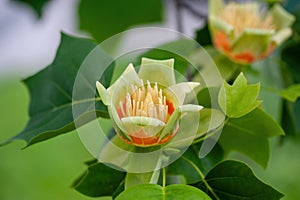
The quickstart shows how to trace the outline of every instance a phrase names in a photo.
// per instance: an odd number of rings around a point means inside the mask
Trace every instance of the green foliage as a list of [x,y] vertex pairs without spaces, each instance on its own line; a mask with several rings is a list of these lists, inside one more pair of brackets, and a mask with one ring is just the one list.
[[[255,200],[266,200],[264,199],[273,200],[277,200],[283,197],[283,195],[268,185],[257,179],[249,167],[243,163],[229,160],[230,161],[225,161],[219,164],[206,175],[205,180],[206,182],[216,194],[220,200],[226,199],[235,200],[242,200],[246,199]],[[196,186],[204,191],[209,191],[206,185],[203,181],[194,185]],[[212,198],[217,199],[210,193],[209,193]]]
[[196,41],[200,43],[199,44],[203,46],[208,45],[212,45],[212,42],[208,26],[207,22],[204,27],[196,32]]
[[126,173],[112,168],[101,163],[96,163],[89,164],[88,170],[74,182],[73,186],[77,191],[81,193],[92,197],[107,196],[114,196],[118,195],[118,191],[124,189],[124,183],[125,175]]
[[216,65],[223,79],[227,80],[231,80],[239,71],[242,66],[239,64],[233,62],[226,56],[218,51],[218,50],[211,46],[207,46],[209,47],[205,47],[205,49],[209,54],[212,58]]
[[219,140],[220,144],[225,152],[229,152],[233,150],[241,152],[245,154],[265,168],[266,168],[269,158],[270,154],[268,138],[275,136],[285,135],[283,131],[279,124],[275,122],[273,118],[258,108],[244,116],[239,118],[229,118],[223,129],[221,136]]
[[219,128],[224,122],[225,117],[223,113],[220,111],[216,109],[211,109],[205,108],[200,111],[200,123],[198,129],[197,135],[199,136],[203,136],[204,134],[212,132]]
[[[28,146],[35,143],[40,142],[75,129],[74,121],[77,120],[77,126],[83,125],[93,119],[94,115],[108,117],[108,114],[105,106],[94,98],[91,99],[86,97],[95,94],[95,82],[100,79],[97,76],[99,68],[94,68],[88,72],[82,71],[78,74],[81,64],[88,54],[96,47],[95,43],[89,40],[71,37],[62,33],[61,43],[58,49],[57,54],[53,63],[43,70],[32,76],[24,80],[24,81],[30,92],[31,99],[29,113],[30,119],[25,129],[17,135],[6,141],[7,143],[17,139],[21,139],[26,141]],[[73,96],[73,90],[75,79],[78,75],[82,80],[79,90],[86,92],[78,98]],[[99,50],[97,55],[103,62],[110,59],[104,52]],[[80,108],[82,112],[75,120],[71,108]],[[106,80],[105,84],[109,84],[110,81],[107,75],[100,80]],[[92,109],[92,105],[96,106],[96,112]]]
[[[175,75],[175,76],[178,75],[177,72],[181,74],[180,75],[184,76],[189,75],[187,73],[187,69],[190,63],[189,64],[185,57],[189,57],[191,53],[195,51],[196,47],[195,45],[195,41],[186,39],[181,39],[166,43],[148,51],[141,55],[140,58],[144,57],[163,60],[173,58],[177,61],[174,63]],[[193,73],[190,70],[189,73]],[[192,75],[190,74],[189,74],[190,77]]]
[[128,1],[116,0],[110,1],[88,0],[81,0],[79,6],[79,12],[80,28],[89,32],[96,40],[96,41],[101,42],[111,36],[119,33],[134,25],[146,23],[157,22],[162,20],[162,1],[160,0],[145,1],[135,0]]
[[281,91],[280,90],[280,95],[284,98],[292,102],[295,102],[300,96],[300,84],[295,84],[297,85],[292,85],[289,87]]
[[164,187],[157,185],[150,184],[146,185],[142,185],[131,188],[125,191],[119,195],[116,199],[117,200],[137,200],[141,199],[146,200],[156,200],[160,199],[169,200],[211,200],[211,198],[205,194],[205,193],[198,189],[194,187],[186,185],[170,185],[166,187]]
[[43,9],[46,4],[52,1],[50,0],[12,0],[10,1],[14,1],[27,4],[29,6],[33,9],[38,16],[39,17],[43,16],[42,15]]
[[[286,86],[288,86],[287,90],[282,93],[286,97],[288,91],[288,99],[294,100],[298,93],[297,90],[297,86],[292,85],[300,83],[300,64],[298,54],[300,47],[300,4],[297,6],[295,6],[295,2],[293,0],[287,2],[287,7],[293,10],[296,20],[293,26],[293,37],[284,45],[281,53],[281,57],[283,62],[282,68],[283,68],[282,74],[284,77],[284,82]],[[295,103],[287,102],[283,102],[283,112],[281,122],[282,126],[288,135],[294,136],[300,134],[300,100],[298,99]],[[293,94],[289,92],[296,90]]]
[[260,85],[259,83],[250,85],[247,85],[247,81],[243,74],[241,73],[234,82],[232,86],[231,86],[225,82],[223,84],[220,90],[219,95],[219,104],[221,108],[226,115],[231,118],[237,118],[243,116],[247,114],[253,110],[261,104],[261,101],[257,100],[256,100],[259,93]]
[[283,88],[283,79],[281,70],[281,66],[280,62],[281,62],[279,55],[280,51],[275,51],[275,52],[263,60],[255,63],[245,70],[245,75],[249,83],[255,83],[260,82],[261,88],[259,95],[259,99],[263,101],[263,102],[261,107],[276,120],[280,121],[282,113],[281,105],[282,103],[282,99],[279,94],[280,89]]
[[[201,89],[197,95],[197,99],[200,104],[205,108],[212,108],[213,106],[218,106],[218,97],[220,88],[218,87],[206,87],[202,89]],[[215,108],[217,107],[213,107]]]
[[[174,184],[176,180],[182,180],[182,183],[188,184],[192,184],[200,181],[202,177],[197,172],[194,167],[195,166],[204,174],[206,174],[219,162],[223,159],[223,150],[217,143],[210,153],[203,158],[199,159],[199,153],[202,143],[198,143],[191,146],[190,146],[186,152],[177,160],[166,168],[167,176],[167,183],[170,184]],[[188,160],[194,163],[194,166],[189,162],[186,160]],[[179,178],[182,177],[181,179]]]

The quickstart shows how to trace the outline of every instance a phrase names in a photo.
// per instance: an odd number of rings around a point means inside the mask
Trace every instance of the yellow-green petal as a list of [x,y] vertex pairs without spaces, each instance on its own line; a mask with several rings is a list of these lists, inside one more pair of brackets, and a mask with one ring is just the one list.
[[246,29],[237,40],[233,43],[232,50],[233,53],[240,53],[246,50],[251,50],[252,53],[256,55],[260,55],[266,52],[269,48],[272,36],[273,36],[274,32],[273,30],[250,29]]
[[218,15],[219,12],[221,12],[219,11],[223,9],[224,5],[224,4],[223,0],[209,0],[208,4],[209,2],[208,8],[209,6],[209,15]]
[[209,22],[210,28],[213,32],[222,32],[226,33],[230,38],[234,37],[234,27],[231,25],[227,23],[218,17],[214,16],[210,16],[209,18]]
[[125,97],[127,93],[131,94],[133,92],[132,89],[132,85],[141,86],[141,82],[139,77],[136,72],[133,65],[131,64],[129,64],[125,71],[122,74],[116,81],[108,90],[109,94],[110,93],[112,101],[112,105],[117,106],[115,107],[119,106],[120,101],[124,101]]
[[295,17],[291,14],[286,11],[283,7],[278,4],[275,4],[270,11],[270,14],[273,18],[273,22],[275,25],[276,30],[279,30],[290,27],[294,22],[295,21]]
[[[185,105],[179,106],[172,114],[167,123],[162,131],[160,136],[160,140],[164,138],[164,137],[173,133],[175,129],[179,128],[177,127],[177,123],[178,124],[181,117],[181,116],[186,115],[192,115],[190,114],[195,113],[197,114],[196,118],[193,119],[196,120],[197,120],[197,116],[199,119],[200,115],[200,110],[204,109],[203,108],[203,107],[199,105],[187,104]],[[183,131],[187,131],[187,132],[189,131],[185,130]],[[196,135],[196,131],[194,134]],[[193,132],[192,130],[190,131]],[[192,128],[191,126],[190,128]],[[192,134],[194,133],[190,133]],[[187,134],[186,136],[188,136]]]
[[142,61],[138,75],[139,75],[139,77],[145,81],[156,82],[163,87],[167,87],[176,83],[175,81],[174,66],[174,59],[160,60],[155,60],[146,58],[142,58]]
[[280,45],[281,44],[286,40],[292,35],[292,30],[289,28],[285,28],[280,30],[273,36],[272,37],[272,43],[273,41],[276,45]]
[[187,95],[191,93],[192,95],[192,96],[196,97],[192,93],[195,89],[196,88],[200,86],[200,83],[196,82],[182,82],[184,83],[180,83],[176,84],[164,89],[163,92],[166,95],[170,98],[172,99],[172,96],[175,96],[177,105],[178,106],[183,104],[185,99]]
[[150,137],[156,136],[162,129],[165,125],[165,123],[155,118],[147,117],[135,116],[131,116],[133,117],[125,117],[121,119],[122,125],[128,134],[133,135],[136,133],[144,132],[145,133]]
[[99,94],[102,101],[105,105],[110,105],[111,101],[111,99],[110,95],[106,89],[101,83],[97,81],[96,84],[97,89]]

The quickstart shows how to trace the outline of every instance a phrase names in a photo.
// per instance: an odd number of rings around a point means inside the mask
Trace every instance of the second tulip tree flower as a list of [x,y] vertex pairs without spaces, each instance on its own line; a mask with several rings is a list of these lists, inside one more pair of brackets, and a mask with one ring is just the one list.
[[290,27],[294,21],[294,16],[285,11],[279,4],[274,5],[269,11],[261,7],[259,3],[255,2],[251,2],[237,3],[231,2],[227,4],[224,4],[223,0],[209,0],[209,24],[214,46],[220,51],[229,57],[233,61],[244,64],[250,64],[256,61],[267,57],[274,49],[288,38],[289,38],[292,32]]
[[171,140],[175,135],[179,128],[179,120],[183,111],[186,115],[190,112],[199,112],[203,106],[190,104],[183,105],[186,94],[191,93],[200,84],[196,82],[185,82],[176,84],[174,70],[174,59],[162,60],[154,60],[146,58],[142,58],[141,65],[138,74],[135,70],[133,65],[129,64],[127,68],[111,87],[106,90],[100,82],[96,83],[97,89],[104,104],[108,106],[108,110],[112,119],[114,128],[119,136],[124,142],[137,146],[145,147],[164,144]]

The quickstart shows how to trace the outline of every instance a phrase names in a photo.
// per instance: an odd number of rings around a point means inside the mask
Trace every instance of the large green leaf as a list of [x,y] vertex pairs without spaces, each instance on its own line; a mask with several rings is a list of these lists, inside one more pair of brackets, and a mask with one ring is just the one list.
[[254,83],[261,82],[261,88],[260,92],[259,97],[263,102],[262,106],[266,112],[273,116],[279,122],[282,114],[281,109],[282,100],[279,94],[279,89],[283,88],[283,82],[282,77],[284,73],[281,70],[281,60],[280,56],[279,51],[275,51],[269,56],[265,59],[261,61],[257,62],[253,64],[245,71],[245,75],[250,83]]
[[[166,171],[167,173],[167,183],[169,184],[173,184],[177,182],[175,181],[182,181],[182,183],[190,184],[195,183],[201,180],[200,176],[195,169],[195,165],[204,175],[206,174],[219,162],[223,159],[223,151],[220,145],[216,144],[210,153],[205,156],[205,157],[200,159],[199,157],[199,153],[202,143],[198,143],[189,147],[187,151],[183,154],[183,157],[181,157],[173,163],[167,167]],[[191,165],[191,163],[187,161],[188,160],[194,163],[194,165]]]
[[223,84],[220,90],[219,95],[219,104],[221,108],[226,115],[231,118],[237,118],[243,116],[247,114],[253,110],[261,104],[261,101],[257,100],[257,97],[259,93],[260,85],[259,83],[250,85],[248,85],[245,77],[242,72],[236,79],[233,84],[232,86],[231,86],[225,82]]
[[79,192],[85,195],[93,197],[108,196],[112,196],[120,190],[120,188],[122,192],[124,189],[124,181],[126,173],[109,167],[101,163],[94,163],[89,166],[87,171],[74,182],[73,187]]
[[255,109],[255,110],[244,116],[240,118],[230,118],[225,125],[219,140],[220,145],[221,145],[225,152],[238,151],[245,154],[258,163],[262,166],[266,167],[269,159],[270,153],[268,137],[284,135],[283,131],[279,124],[275,122],[273,118],[260,109]]
[[[246,200],[277,200],[283,197],[283,195],[270,186],[266,184],[261,181],[256,177],[248,166],[243,163],[231,160],[222,162],[218,165],[208,173],[205,179],[207,183],[218,197],[221,200]],[[203,182],[200,182],[194,186],[196,186],[204,191],[207,191],[207,188]],[[213,195],[210,196],[213,198]]]
[[44,7],[47,3],[51,1],[52,0],[12,0],[10,1],[15,1],[27,4],[29,6],[35,11],[39,18],[40,17],[42,16],[42,14]]
[[198,189],[194,187],[186,185],[170,185],[166,187],[162,187],[159,185],[147,184],[149,185],[142,185],[131,188],[127,190],[126,190],[117,197],[116,200],[171,200],[211,200],[211,198],[205,194],[205,193]]
[[128,1],[116,0],[109,1],[89,0],[81,0],[79,6],[79,12],[80,28],[87,31],[99,42],[100,42],[111,36],[121,32],[134,25],[153,22],[157,22],[162,20],[162,1],[160,0],[145,1],[135,0]]
[[[76,129],[74,122],[76,121],[76,126],[80,126],[92,120],[97,116],[108,117],[107,109],[100,101],[96,101],[95,96],[96,92],[95,85],[96,80],[99,80],[101,72],[106,68],[105,64],[112,62],[110,57],[99,48],[95,48],[97,44],[87,39],[77,38],[62,34],[61,43],[59,47],[54,62],[36,74],[24,80],[25,83],[29,90],[31,98],[29,113],[30,119],[26,127],[22,132],[5,142],[6,143],[16,139],[21,139],[26,141],[27,145],[33,144]],[[87,63],[85,70],[79,70],[83,61],[94,48],[93,55],[98,58]],[[100,80],[103,84],[108,85],[110,81],[109,77],[111,74],[107,73]],[[77,111],[77,116],[73,117],[72,109]],[[106,70],[110,73],[112,65]],[[74,86],[76,79],[78,87]],[[73,95],[75,91],[77,95]]]

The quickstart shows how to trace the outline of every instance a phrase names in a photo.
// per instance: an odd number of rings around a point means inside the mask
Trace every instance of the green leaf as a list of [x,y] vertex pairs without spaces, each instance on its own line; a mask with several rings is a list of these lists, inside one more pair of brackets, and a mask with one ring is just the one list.
[[126,190],[117,197],[116,200],[142,200],[140,199],[147,200],[199,200],[211,200],[211,198],[205,194],[205,193],[198,189],[194,187],[186,185],[170,185],[166,187],[162,187],[159,185],[147,184],[149,185],[142,185],[131,188],[127,190]]
[[45,5],[49,3],[52,0],[12,0],[10,1],[14,1],[27,4],[29,6],[33,9],[38,16],[39,17],[43,16],[42,15],[43,10]]
[[281,114],[285,117],[282,117],[281,122],[282,127],[284,130],[287,136],[292,136],[300,134],[300,100],[298,100],[294,103],[288,102],[284,102],[283,107],[283,114]]
[[196,32],[196,41],[200,43],[200,45],[204,46],[205,45],[212,45],[212,42],[208,26],[207,22],[204,27]]
[[234,82],[232,86],[231,86],[225,82],[223,84],[220,90],[218,100],[219,100],[219,104],[221,108],[226,115],[231,118],[238,118],[243,116],[247,114],[253,110],[261,104],[261,101],[257,100],[256,100],[259,93],[260,85],[259,83],[250,85],[247,85],[247,81],[243,73],[241,73]]
[[[199,157],[199,153],[202,143],[199,143],[191,145],[187,150],[182,156],[192,161],[199,169],[203,174],[207,174],[215,165],[223,159],[223,151],[220,145],[216,144],[210,153],[207,154],[204,158],[200,159]],[[170,184],[174,184],[173,180],[177,181],[181,176],[182,183],[188,184],[192,184],[197,182],[201,180],[201,178],[193,166],[189,165],[191,164],[181,157],[180,158],[171,164],[166,168],[167,178],[167,183]]]
[[205,47],[205,48],[209,54],[213,59],[217,67],[223,78],[223,79],[228,80],[230,80],[239,70],[242,66],[239,64],[230,60],[228,57],[221,53],[215,48],[212,46],[207,46],[209,47]]
[[125,175],[126,173],[112,168],[105,165],[106,164],[98,163],[92,163],[88,168],[86,172],[74,182],[73,187],[79,192],[85,195],[93,197],[108,196],[112,196],[117,190],[118,192],[119,187],[123,188],[122,190],[124,190],[124,183]]
[[292,102],[295,102],[300,96],[300,84],[295,84],[297,85],[292,85],[287,88],[287,89],[280,91],[280,95],[284,98]]
[[[5,144],[13,140],[20,139],[25,140],[28,146],[70,131],[76,128],[74,122],[76,121],[77,127],[82,125],[92,120],[97,116],[108,117],[107,109],[100,101],[95,99],[96,89],[96,80],[99,80],[100,75],[104,70],[107,63],[111,63],[111,58],[99,48],[95,48],[97,44],[87,39],[77,38],[62,34],[61,43],[59,47],[54,62],[36,74],[24,80],[25,83],[29,90],[31,98],[29,113],[30,119],[26,127],[22,132],[6,141]],[[97,57],[96,60],[92,59],[87,65],[86,69],[79,71],[81,65],[83,61],[93,49],[93,56]],[[104,85],[108,85],[110,81],[106,73],[100,80]],[[78,116],[73,116],[72,110],[76,109]],[[77,87],[74,86],[76,77],[77,79]],[[106,71],[110,71],[113,64]],[[78,94],[74,96],[74,91]],[[95,107],[96,111],[93,109]]]
[[124,31],[128,28],[135,25],[141,24],[162,21],[162,0],[143,1],[137,0],[125,1],[119,0],[109,1],[87,0],[81,0],[79,4],[79,18],[80,28],[87,31],[99,42],[101,42],[109,37]]
[[[294,5],[295,1],[291,0],[287,3],[293,11],[294,16],[296,17],[296,21],[293,25],[293,35],[292,39],[287,42],[283,49],[281,54],[282,60],[285,64],[283,67],[286,67],[286,71],[281,74],[285,75],[287,74],[291,76],[285,79],[286,85],[299,84],[300,82],[300,63],[298,53],[300,50],[300,4],[297,6]],[[288,135],[295,135],[300,134],[300,100],[298,100],[293,104],[290,102],[285,102],[283,106],[283,110],[282,125],[284,129]]]
[[220,111],[216,109],[209,109],[205,108],[200,111],[200,123],[198,129],[197,136],[202,136],[207,133],[213,132],[214,131],[224,123],[225,119],[225,115]]
[[226,56],[222,54],[212,46],[205,46],[205,48],[199,48],[192,53],[190,57],[197,66],[198,64],[201,74],[201,76],[205,77],[205,81],[206,87],[210,87],[219,86],[222,84],[222,80],[225,79],[225,80],[229,80],[234,76],[238,69],[239,69],[240,65],[232,62]]
[[284,135],[284,132],[277,122],[275,122],[274,119],[260,109],[256,109],[248,114],[240,118],[230,118],[225,125],[219,140],[220,145],[221,145],[225,152],[236,151],[240,152],[248,156],[259,164],[265,168],[268,162],[270,154],[269,143],[268,138],[273,136],[277,136]]
[[157,170],[153,172],[141,173],[128,173],[126,174],[125,183],[125,189],[127,189],[134,186],[146,184],[157,184],[159,178],[160,172],[160,170]]
[[262,106],[264,110],[272,116],[278,121],[280,121],[282,113],[281,106],[282,102],[282,98],[280,96],[277,92],[278,88],[282,88],[283,86],[282,77],[284,73],[281,70],[281,59],[279,53],[279,51],[275,51],[269,56],[265,59],[254,63],[249,67],[245,73],[245,75],[249,83],[255,83],[259,81],[262,87],[260,92],[259,97],[263,102]]
[[[208,173],[205,179],[208,184],[219,198],[219,199],[234,200],[243,200],[247,199],[252,200],[277,200],[282,198],[283,194],[275,190],[275,189],[259,180],[253,173],[249,167],[243,163],[229,160],[223,162],[218,165]],[[205,191],[207,189],[203,182],[200,182],[194,185]]]

